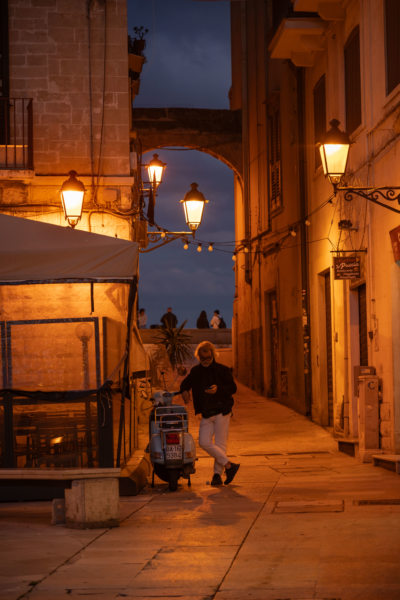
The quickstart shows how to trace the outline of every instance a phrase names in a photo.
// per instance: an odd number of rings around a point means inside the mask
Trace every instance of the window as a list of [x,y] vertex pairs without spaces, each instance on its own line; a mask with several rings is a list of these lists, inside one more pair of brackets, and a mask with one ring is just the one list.
[[280,120],[280,113],[279,108],[275,108],[268,118],[268,132],[269,154],[269,197],[270,215],[280,210],[282,207],[281,174],[281,143]]
[[9,65],[8,32],[8,2],[0,2],[0,96],[9,96]]
[[385,0],[385,23],[386,49],[386,93],[389,94],[400,82],[400,4],[399,0]]
[[347,134],[352,134],[361,123],[361,87],[360,64],[360,42],[359,27],[357,26],[351,33],[345,45],[344,50],[345,84],[346,123]]
[[[314,115],[314,140],[315,144],[321,141],[322,137],[326,132],[326,79],[324,74],[316,84],[313,91]],[[319,148],[315,147],[315,170],[321,165],[321,163]]]

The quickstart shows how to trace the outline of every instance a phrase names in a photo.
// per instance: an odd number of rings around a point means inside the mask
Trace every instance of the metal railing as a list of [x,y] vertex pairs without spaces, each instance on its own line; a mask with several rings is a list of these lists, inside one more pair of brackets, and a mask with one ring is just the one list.
[[31,98],[16,98],[0,97],[0,169],[33,169],[33,102]]

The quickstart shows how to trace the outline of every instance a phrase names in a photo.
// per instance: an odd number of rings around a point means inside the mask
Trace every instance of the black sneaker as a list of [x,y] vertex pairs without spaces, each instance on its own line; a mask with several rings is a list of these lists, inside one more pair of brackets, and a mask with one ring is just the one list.
[[224,484],[226,485],[232,482],[240,466],[240,464],[235,463],[231,462],[231,464],[230,468],[225,469],[226,477]]
[[221,476],[217,473],[214,473],[213,477],[211,481],[211,486],[219,486],[223,484]]

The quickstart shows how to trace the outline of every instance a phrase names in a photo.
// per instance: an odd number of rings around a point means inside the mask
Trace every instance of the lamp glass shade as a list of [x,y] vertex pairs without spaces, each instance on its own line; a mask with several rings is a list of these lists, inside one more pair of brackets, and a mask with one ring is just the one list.
[[332,183],[339,183],[346,170],[347,163],[350,145],[350,140],[346,132],[339,130],[339,121],[335,119],[330,121],[331,129],[327,131],[323,139],[319,145],[320,154],[324,173]]
[[162,181],[163,174],[166,167],[166,164],[161,161],[158,157],[158,154],[154,154],[152,159],[147,167],[148,177],[151,184],[158,186]]
[[83,203],[85,188],[83,183],[75,178],[77,174],[75,171],[70,171],[69,175],[71,177],[62,184],[61,191],[61,197],[65,218],[71,227],[75,227],[82,215]]
[[192,231],[195,231],[201,224],[203,214],[204,206],[208,201],[201,192],[197,189],[198,185],[197,183],[191,183],[191,190],[187,192],[184,198],[181,202],[183,205],[186,223]]
[[196,200],[188,200],[183,202],[183,206],[185,215],[185,219],[187,224],[191,230],[196,230],[201,224],[204,207],[204,201]]
[[325,176],[327,176],[332,183],[337,183],[345,173],[349,150],[349,144],[322,144],[320,147],[321,160]]

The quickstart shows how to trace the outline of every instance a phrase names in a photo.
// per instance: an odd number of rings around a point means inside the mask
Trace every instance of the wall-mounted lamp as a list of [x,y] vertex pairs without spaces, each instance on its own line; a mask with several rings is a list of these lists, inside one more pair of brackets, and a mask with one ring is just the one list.
[[180,201],[183,205],[185,215],[185,219],[187,224],[194,234],[198,227],[200,226],[203,214],[204,206],[208,201],[201,192],[197,189],[198,185],[197,183],[191,183],[191,190],[185,194],[185,197]]
[[330,121],[331,128],[325,135],[319,144],[319,146],[324,173],[333,186],[335,195],[339,191],[343,191],[346,200],[352,200],[354,195],[362,197],[392,211],[400,214],[400,210],[386,204],[382,200],[392,202],[396,200],[400,205],[400,187],[393,186],[387,187],[357,187],[343,186],[339,185],[342,179],[345,174],[350,145],[349,137],[346,132],[339,130],[339,121],[335,119]]
[[64,182],[61,187],[60,194],[65,217],[70,227],[74,228],[81,218],[82,214],[83,202],[85,191],[85,187],[83,183],[76,178],[77,172],[72,169],[69,173],[69,179]]
[[158,187],[162,181],[162,178],[166,167],[166,163],[164,163],[159,159],[158,154],[154,154],[152,159],[147,166],[147,170],[149,181],[152,185],[154,189]]

